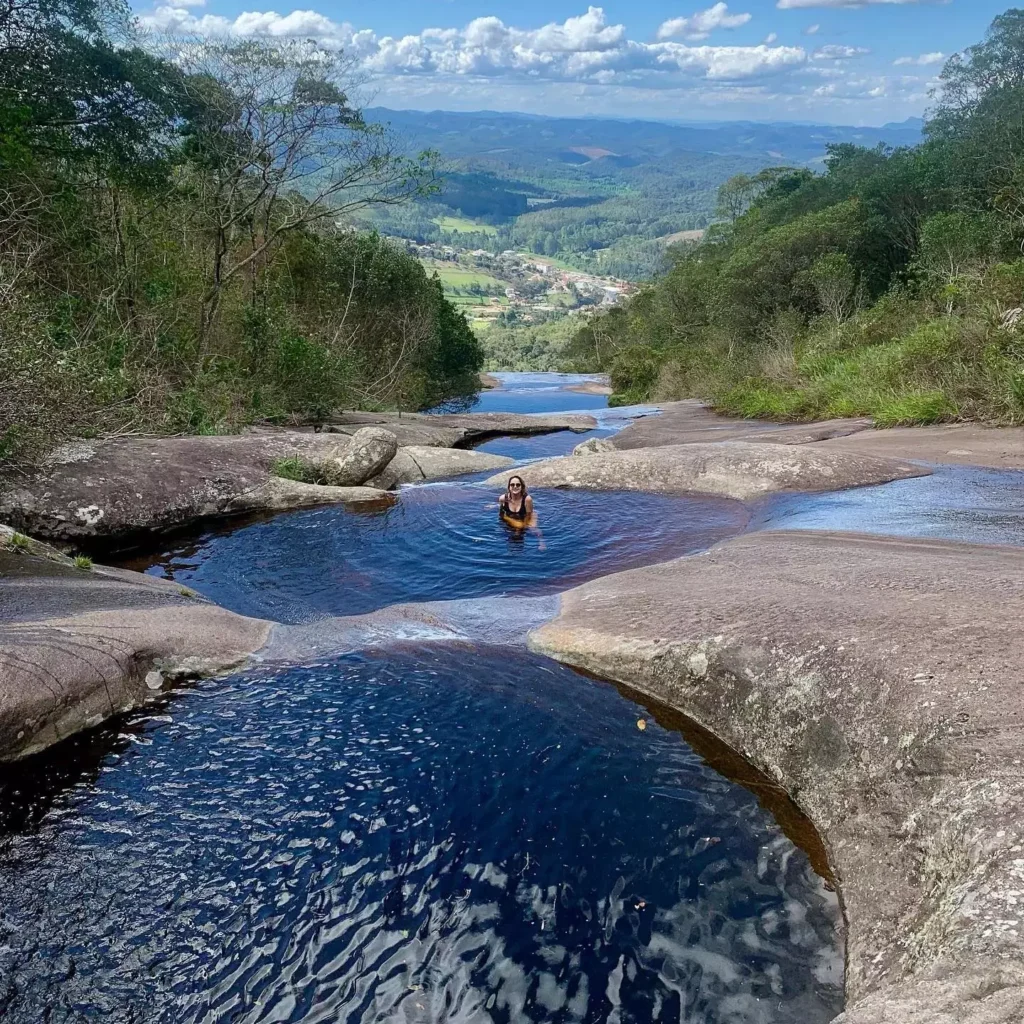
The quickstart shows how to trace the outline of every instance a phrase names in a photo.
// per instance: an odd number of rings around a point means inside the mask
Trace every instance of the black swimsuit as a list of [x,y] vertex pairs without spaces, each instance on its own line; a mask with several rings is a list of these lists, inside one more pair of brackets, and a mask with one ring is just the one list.
[[519,510],[514,510],[510,507],[507,496],[502,498],[500,510],[502,515],[508,518],[524,524],[528,521],[529,513],[526,504],[526,497],[523,498],[521,506]]

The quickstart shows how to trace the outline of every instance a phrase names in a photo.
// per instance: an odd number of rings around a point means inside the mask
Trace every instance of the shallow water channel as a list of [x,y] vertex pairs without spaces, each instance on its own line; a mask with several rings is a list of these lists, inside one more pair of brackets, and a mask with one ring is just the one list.
[[[713,770],[685,741],[670,716],[626,693],[512,646],[412,642],[392,641],[287,668],[266,667],[195,686],[0,774],[0,1018],[5,1022],[303,1022],[688,1022],[692,1024],[818,1024],[841,1009],[842,957],[838,900],[752,792]],[[748,514],[735,502],[544,491],[536,496],[544,538],[512,536],[497,520],[492,495],[473,480],[405,488],[395,507],[363,516],[335,509],[304,511],[179,543],[151,559],[147,571],[182,581],[235,610],[304,625],[407,601],[492,597],[515,603],[609,571],[689,552],[747,528]],[[503,389],[482,395],[482,408],[540,412],[601,407],[604,399],[565,390],[572,378],[506,376]],[[522,459],[572,450],[579,434],[489,443]]]

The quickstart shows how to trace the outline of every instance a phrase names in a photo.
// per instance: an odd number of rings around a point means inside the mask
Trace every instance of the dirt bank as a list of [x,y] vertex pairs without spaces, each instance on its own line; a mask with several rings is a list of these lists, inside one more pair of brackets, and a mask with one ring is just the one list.
[[613,390],[609,383],[605,381],[589,381],[570,386],[565,389],[574,392],[599,396],[607,396],[612,394]]

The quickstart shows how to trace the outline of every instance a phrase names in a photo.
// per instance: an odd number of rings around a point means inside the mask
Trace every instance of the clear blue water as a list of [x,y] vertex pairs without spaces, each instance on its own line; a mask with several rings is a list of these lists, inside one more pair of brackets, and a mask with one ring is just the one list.
[[650,563],[697,550],[745,529],[749,514],[741,503],[720,499],[682,499],[653,495],[546,490],[533,493],[542,537],[510,528],[497,517],[496,493],[473,484],[453,483],[405,488],[397,505],[382,511],[354,514],[336,506],[286,514],[227,533],[207,535],[161,552],[147,571],[194,588],[235,611],[285,622],[299,622],[322,616],[364,613],[399,602],[552,592],[625,566]]
[[606,408],[608,398],[566,390],[571,386],[600,379],[591,375],[557,374],[500,373],[492,374],[504,384],[501,388],[482,390],[473,403],[467,406],[467,411],[480,412],[501,412],[532,413],[582,411]]
[[703,1024],[816,1024],[839,1012],[842,968],[834,897],[751,794],[711,770],[645,708],[554,663],[507,650],[426,648],[391,651],[203,684],[193,692],[36,760],[28,777],[0,776],[0,1018],[12,1024],[280,1022],[475,1021],[699,1021]]
[[899,481],[882,486],[814,495],[783,495],[772,499],[756,514],[757,524],[775,529],[826,529],[979,543],[1024,545],[1024,472],[949,465],[934,467],[934,475]]
[[[0,773],[0,1020],[14,1024],[165,1024],[355,1024],[363,1022],[699,1022],[703,1024],[824,1024],[842,1008],[842,965],[838,900],[752,793],[705,766],[662,711],[516,647],[395,641],[323,660],[310,644],[306,663],[203,683]],[[149,571],[168,574],[239,610],[310,625],[290,632],[293,641],[331,630],[324,617],[423,599],[535,594],[624,565],[694,549],[745,527],[747,514],[734,503],[632,495],[538,492],[543,538],[513,535],[496,519],[492,495],[470,482],[405,488],[395,509],[364,516],[326,508],[279,517],[166,551]],[[508,395],[509,403],[558,401],[531,388]]]
[[518,461],[569,455],[574,447],[593,437],[607,437],[614,433],[613,429],[600,428],[580,433],[562,431],[530,437],[515,437],[497,438],[476,446],[476,450],[512,458]]

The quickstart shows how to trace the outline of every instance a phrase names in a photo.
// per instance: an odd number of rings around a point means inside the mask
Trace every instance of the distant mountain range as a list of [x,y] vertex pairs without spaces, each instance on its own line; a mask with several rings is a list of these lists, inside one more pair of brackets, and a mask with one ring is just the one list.
[[861,145],[913,146],[921,142],[923,122],[919,117],[874,128],[778,122],[667,122],[592,118],[554,118],[516,113],[389,110],[375,107],[366,112],[369,119],[388,123],[415,148],[435,148],[451,159],[474,160],[520,168],[535,165],[538,160],[574,165],[601,164],[608,170],[697,154],[740,157],[759,166],[775,163],[813,166],[822,162],[827,144],[850,143]]

